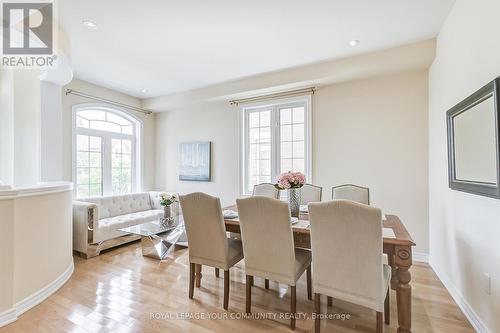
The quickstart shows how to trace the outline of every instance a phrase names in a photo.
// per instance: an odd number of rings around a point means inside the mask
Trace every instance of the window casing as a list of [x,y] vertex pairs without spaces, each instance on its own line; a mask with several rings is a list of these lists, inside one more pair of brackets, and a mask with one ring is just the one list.
[[310,113],[311,105],[310,96],[299,98],[268,102],[255,105],[246,105],[241,108],[241,130],[242,128],[240,186],[242,195],[251,195],[254,184],[263,183],[274,183],[280,173],[288,171],[299,171],[305,174],[307,179],[311,181],[311,117]]
[[137,119],[124,111],[104,106],[86,104],[73,107],[73,180],[75,184],[75,195],[79,198],[94,196],[110,195],[131,193],[141,190],[141,164],[139,163],[141,154],[141,137],[142,123]]

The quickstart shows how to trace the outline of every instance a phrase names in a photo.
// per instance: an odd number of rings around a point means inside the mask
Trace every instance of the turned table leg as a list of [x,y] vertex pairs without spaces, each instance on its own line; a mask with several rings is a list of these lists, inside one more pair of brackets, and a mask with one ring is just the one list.
[[396,292],[398,315],[398,320],[399,326],[397,332],[402,333],[411,333],[411,312],[412,308],[411,289],[410,280],[411,282],[411,275],[408,269],[411,267],[412,263],[411,247],[403,246],[396,246],[395,257],[396,274],[397,280]]

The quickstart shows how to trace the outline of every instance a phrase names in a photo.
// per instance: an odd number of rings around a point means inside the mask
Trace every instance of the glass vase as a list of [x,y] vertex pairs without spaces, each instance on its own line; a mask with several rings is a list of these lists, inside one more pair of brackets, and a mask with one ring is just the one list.
[[288,189],[288,202],[291,216],[294,217],[299,217],[300,210],[301,194],[301,189],[299,188],[290,188],[292,189]]

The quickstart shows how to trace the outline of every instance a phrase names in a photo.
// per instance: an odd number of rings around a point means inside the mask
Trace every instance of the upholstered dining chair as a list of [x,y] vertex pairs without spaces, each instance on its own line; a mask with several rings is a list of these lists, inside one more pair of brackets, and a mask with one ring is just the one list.
[[[385,322],[389,325],[389,285],[391,274],[391,268],[383,263],[382,215],[379,209],[347,200],[335,200],[330,202],[309,204],[313,269],[313,287],[315,295],[315,313],[320,314],[320,298],[321,294],[376,310],[376,327],[378,333],[383,332],[382,311],[385,311]],[[320,332],[320,323],[318,315],[315,324],[315,333]]]
[[301,189],[301,205],[306,205],[311,202],[320,202],[322,199],[322,187],[311,184],[304,184]]
[[351,184],[347,184],[343,185],[332,187],[332,200],[348,200],[360,203],[367,205],[370,205],[370,197],[369,188]]
[[296,282],[307,269],[308,298],[312,300],[311,281],[311,251],[303,249],[295,248],[288,205],[287,203],[279,200],[260,196],[256,196],[237,200],[244,254],[246,281],[246,312],[251,313],[251,295],[252,281],[254,276],[273,280],[290,286],[291,298],[291,317],[290,328],[295,330],[296,296]]
[[275,188],[274,184],[270,183],[262,183],[260,184],[254,185],[253,189],[252,196],[263,196],[272,198],[279,199],[279,190]]
[[241,241],[233,239],[227,238],[224,220],[219,199],[204,193],[196,192],[186,195],[179,196],[180,204],[182,208],[189,249],[189,261],[190,265],[189,274],[189,298],[192,299],[194,294],[195,271],[197,267],[199,273],[203,264],[215,268],[216,275],[218,278],[218,269],[224,270],[224,309],[228,309],[230,278],[229,269],[237,263],[243,258],[243,251]]

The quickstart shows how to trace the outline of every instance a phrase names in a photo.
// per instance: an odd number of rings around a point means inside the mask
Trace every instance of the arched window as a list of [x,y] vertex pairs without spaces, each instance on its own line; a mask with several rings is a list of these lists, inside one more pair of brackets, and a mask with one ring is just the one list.
[[77,197],[84,197],[132,193],[140,190],[140,147],[141,122],[126,112],[105,106],[93,105],[86,104],[73,107],[74,134],[73,157],[73,177]]

